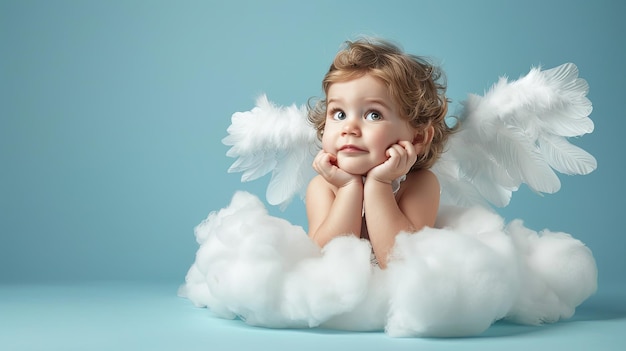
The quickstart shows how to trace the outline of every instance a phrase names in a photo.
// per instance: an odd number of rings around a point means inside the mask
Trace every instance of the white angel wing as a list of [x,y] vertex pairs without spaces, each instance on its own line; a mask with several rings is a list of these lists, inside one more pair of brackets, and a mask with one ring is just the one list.
[[306,106],[297,107],[293,105],[287,107],[277,106],[268,101],[267,96],[263,95],[256,100],[256,107],[249,111],[243,112],[237,112],[232,115],[231,124],[227,130],[229,135],[221,141],[226,145],[232,146],[227,152],[227,156],[237,158],[228,171],[233,172],[242,172],[241,182],[245,182],[257,179],[271,172],[272,176],[267,189],[266,198],[270,204],[280,206],[283,210],[298,192],[303,198],[307,183],[313,178],[315,173],[311,165],[315,156],[320,148],[317,142],[316,130],[308,123]]
[[594,125],[589,116],[592,110],[591,102],[587,99],[588,85],[586,81],[578,77],[578,69],[573,63],[567,63],[555,68],[543,71],[539,68],[534,68],[524,77],[511,82],[502,77],[484,96],[470,95],[465,103],[458,132],[451,136],[446,151],[432,169],[440,179],[442,190],[442,204],[452,204],[464,206],[489,203],[502,207],[508,205],[512,194],[523,183],[538,193],[554,193],[560,189],[560,181],[554,170],[567,175],[588,174],[597,167],[595,157],[569,142],[566,138],[584,135],[593,131]]

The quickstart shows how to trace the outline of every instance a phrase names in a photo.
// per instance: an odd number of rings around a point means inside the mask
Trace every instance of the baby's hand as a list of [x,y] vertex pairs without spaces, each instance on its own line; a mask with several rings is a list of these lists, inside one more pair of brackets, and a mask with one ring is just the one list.
[[338,188],[342,187],[354,181],[362,182],[361,176],[354,175],[346,172],[338,167],[336,164],[336,156],[325,152],[322,149],[315,158],[313,163],[313,167],[317,173],[318,173],[328,182]]
[[414,145],[408,141],[399,141],[398,143],[393,145],[387,149],[386,153],[388,157],[386,161],[370,170],[368,173],[368,178],[372,177],[377,180],[386,183],[390,183],[394,180],[408,173],[411,168],[417,159],[417,154]]

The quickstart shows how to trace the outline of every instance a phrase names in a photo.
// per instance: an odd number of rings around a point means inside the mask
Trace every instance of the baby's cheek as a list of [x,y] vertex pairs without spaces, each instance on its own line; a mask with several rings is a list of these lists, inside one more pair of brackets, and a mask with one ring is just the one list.
[[328,140],[331,138],[323,137],[322,140],[322,149],[324,152],[336,155],[337,151],[336,148],[331,140]]
[[379,165],[383,163],[389,159],[389,155],[387,154],[387,150],[384,150],[384,151],[377,153],[373,159],[373,163],[376,165]]

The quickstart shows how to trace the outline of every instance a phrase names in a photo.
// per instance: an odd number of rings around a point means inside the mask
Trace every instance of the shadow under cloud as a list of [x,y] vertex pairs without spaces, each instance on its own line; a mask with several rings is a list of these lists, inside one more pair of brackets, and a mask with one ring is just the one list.
[[[416,337],[423,339],[470,339],[493,338],[508,337],[547,332],[555,328],[566,328],[570,323],[600,321],[626,319],[626,294],[617,291],[595,295],[590,298],[577,308],[576,313],[570,318],[554,323],[549,323],[541,325],[528,325],[520,324],[504,320],[497,321],[484,332],[478,335],[459,337]],[[385,331],[356,331],[318,327],[313,328],[293,328],[277,329],[295,333],[336,335],[377,334],[383,335]],[[273,328],[253,327],[238,318],[230,321],[233,326],[242,327],[254,330],[272,329]]]
[[576,314],[570,319],[565,322],[590,321],[626,319],[626,294],[620,295],[603,295],[595,296],[587,301],[577,309]]

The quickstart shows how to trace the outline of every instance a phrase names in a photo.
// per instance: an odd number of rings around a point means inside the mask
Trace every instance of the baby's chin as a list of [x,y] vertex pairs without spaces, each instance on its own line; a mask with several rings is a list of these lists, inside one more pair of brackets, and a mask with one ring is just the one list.
[[348,173],[353,175],[357,175],[366,176],[369,171],[374,167],[370,165],[355,164],[352,162],[348,161],[346,162],[338,162],[337,166],[342,170]]

